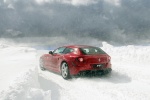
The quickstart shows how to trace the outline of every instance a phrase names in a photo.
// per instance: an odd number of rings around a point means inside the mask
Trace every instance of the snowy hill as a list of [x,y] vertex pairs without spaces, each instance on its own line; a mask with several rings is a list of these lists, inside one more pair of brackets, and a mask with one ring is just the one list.
[[131,45],[127,46],[115,47],[104,42],[103,41],[103,45],[102,49],[106,51],[110,55],[112,59],[112,66],[113,70],[111,74],[109,75],[97,77],[81,77],[72,79],[67,81],[63,79],[60,75],[47,71],[43,71],[39,70],[38,65],[38,61],[40,56],[44,53],[48,53],[48,50],[36,50],[32,48],[28,47],[20,47],[8,46],[0,45],[0,61],[1,59],[0,68],[0,100],[92,100],[121,100],[150,100],[150,72],[149,74],[150,69],[149,64],[150,66],[150,46],[137,46]]

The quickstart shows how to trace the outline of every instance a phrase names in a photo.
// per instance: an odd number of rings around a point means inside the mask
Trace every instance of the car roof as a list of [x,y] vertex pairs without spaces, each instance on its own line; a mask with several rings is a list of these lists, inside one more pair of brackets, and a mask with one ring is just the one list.
[[84,45],[68,45],[63,47],[74,48],[81,48],[88,47],[92,47],[94,46]]

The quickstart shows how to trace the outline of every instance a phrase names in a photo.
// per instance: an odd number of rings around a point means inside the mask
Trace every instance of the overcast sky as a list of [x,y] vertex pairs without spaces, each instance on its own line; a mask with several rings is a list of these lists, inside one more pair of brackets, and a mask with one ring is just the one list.
[[150,44],[150,0],[0,0],[0,38],[12,38],[14,39],[20,37],[59,37],[64,37],[68,39],[74,37],[80,39],[87,38],[91,37],[101,41],[106,41],[111,43],[122,44]]

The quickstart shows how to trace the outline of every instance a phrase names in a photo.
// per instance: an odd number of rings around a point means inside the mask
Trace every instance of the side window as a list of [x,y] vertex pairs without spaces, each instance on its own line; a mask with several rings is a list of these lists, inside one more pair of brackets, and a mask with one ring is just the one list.
[[74,51],[72,48],[66,48],[63,53],[66,54]]
[[53,54],[62,54],[65,49],[65,47],[61,47],[59,48],[55,50],[54,50]]
[[90,54],[106,54],[103,50],[97,47],[88,47],[86,48],[80,48],[80,49],[82,53],[87,55]]

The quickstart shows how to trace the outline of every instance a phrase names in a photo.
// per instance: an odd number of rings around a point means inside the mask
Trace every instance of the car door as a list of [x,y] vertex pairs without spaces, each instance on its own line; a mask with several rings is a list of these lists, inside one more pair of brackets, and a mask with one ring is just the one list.
[[52,69],[55,71],[59,71],[59,67],[63,53],[63,52],[65,49],[65,47],[61,47],[53,51],[53,53],[51,61],[52,65]]
[[47,69],[51,70],[52,62],[51,64],[52,59],[52,55],[51,54],[47,54],[43,57],[44,61],[44,65],[46,68]]

